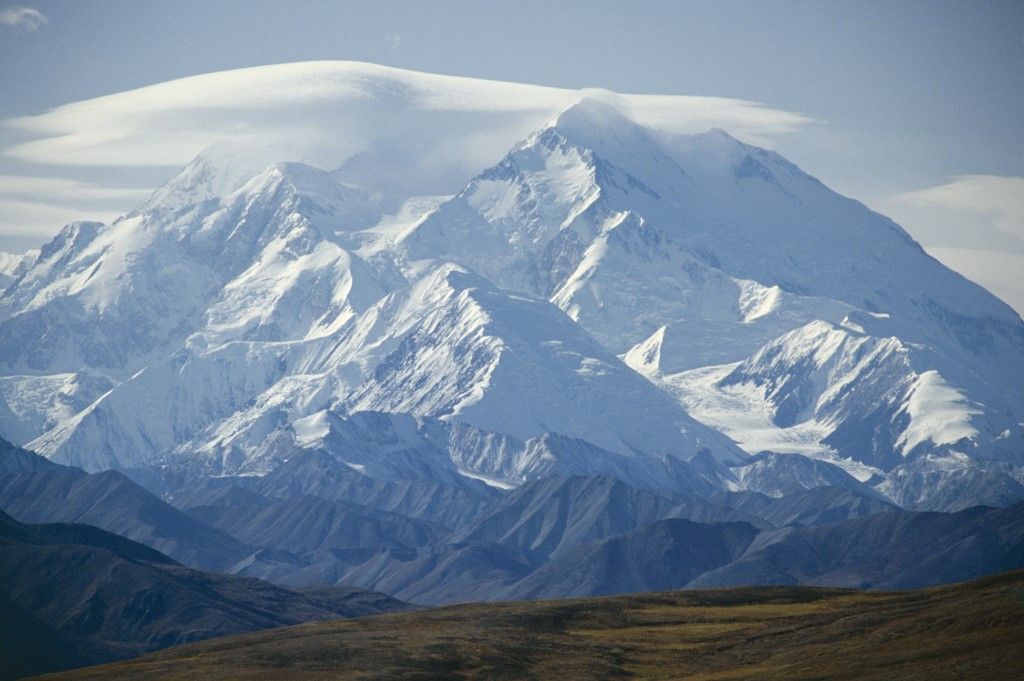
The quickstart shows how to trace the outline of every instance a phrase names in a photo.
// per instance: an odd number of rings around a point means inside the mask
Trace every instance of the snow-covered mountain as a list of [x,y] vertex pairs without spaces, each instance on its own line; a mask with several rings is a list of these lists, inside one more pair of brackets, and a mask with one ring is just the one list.
[[[692,420],[674,399],[634,372],[549,302],[508,293],[468,270],[440,261],[408,275],[377,271],[357,254],[342,247],[336,230],[353,231],[374,223],[373,205],[363,193],[336,182],[329,174],[295,164],[277,164],[222,199],[140,211],[108,227],[79,225],[66,230],[60,268],[53,267],[49,247],[7,298],[12,314],[2,323],[20,332],[59,305],[75,307],[74,327],[44,338],[50,346],[5,354],[16,367],[60,369],[83,363],[124,379],[83,410],[31,441],[30,447],[48,456],[93,470],[165,462],[170,455],[208,454],[212,469],[235,472],[274,429],[323,409],[386,411],[452,420],[526,441],[550,433],[579,438],[624,456],[689,457],[705,448],[727,461],[743,455],[726,437]],[[77,327],[93,329],[94,347],[77,340]],[[174,287],[164,277],[188,276],[191,286]],[[141,308],[154,304],[160,315],[147,319]]]
[[[547,297],[636,369],[677,395],[688,408],[750,447],[809,452],[843,462],[861,474],[863,463],[883,471],[925,452],[951,448],[1020,462],[1024,326],[1010,307],[929,257],[898,225],[837,194],[775,154],[740,143],[721,131],[675,139],[637,126],[608,106],[585,100],[513,150],[501,163],[472,180],[465,190],[415,227],[401,242],[411,258],[436,254],[466,264],[505,287]],[[768,438],[742,428],[751,411],[765,413],[764,430],[791,431]]]
[[[289,162],[257,168],[252,157],[219,149],[204,154],[127,216],[111,224],[78,223],[67,226],[35,257],[14,264],[0,303],[0,434],[57,461],[95,470],[183,464],[212,474],[266,474],[301,449],[328,453],[358,472],[384,480],[417,479],[458,486],[475,478],[505,488],[551,473],[610,476],[664,491],[714,487],[765,492],[826,484],[921,505],[950,485],[970,491],[978,475],[1015,475],[1024,460],[1024,323],[1006,304],[931,258],[898,225],[826,187],[774,153],[742,143],[720,130],[685,137],[642,126],[606,103],[583,99],[526,139],[449,199],[389,195],[379,187],[346,185],[339,174]],[[744,451],[801,454],[838,465],[767,456],[748,463]]]

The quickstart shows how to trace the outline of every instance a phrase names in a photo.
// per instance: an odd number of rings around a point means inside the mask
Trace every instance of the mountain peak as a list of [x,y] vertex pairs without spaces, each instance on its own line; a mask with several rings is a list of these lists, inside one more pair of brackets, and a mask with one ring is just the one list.
[[132,212],[138,214],[158,209],[174,211],[210,199],[230,194],[267,167],[271,160],[265,152],[219,144],[214,144],[203,150],[195,157],[174,177],[155,191]]
[[600,129],[629,129],[637,126],[620,108],[605,101],[589,97],[585,97],[579,101],[561,112],[554,121],[553,126],[565,132]]
[[724,143],[742,145],[742,143],[727,131],[719,127],[713,127],[702,133],[695,135],[698,137],[702,137],[709,140],[718,140]]
[[341,183],[331,173],[309,165],[297,162],[276,162],[267,166],[252,176],[235,190],[232,194],[250,194],[263,191],[265,187],[271,186],[275,189],[285,183],[301,195],[316,196],[328,196],[340,193],[355,195],[361,193],[358,188]]
[[566,109],[558,116],[548,128],[556,131],[573,144],[596,151],[600,154],[618,156],[638,145],[644,146],[651,144],[642,128],[619,108],[605,101],[587,97]]

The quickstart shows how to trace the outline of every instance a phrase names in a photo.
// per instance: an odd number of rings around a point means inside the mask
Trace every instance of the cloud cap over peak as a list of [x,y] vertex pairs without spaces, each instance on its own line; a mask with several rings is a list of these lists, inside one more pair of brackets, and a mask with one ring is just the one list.
[[[41,114],[10,119],[3,124],[34,137],[3,150],[4,156],[37,164],[97,166],[181,166],[213,142],[266,147],[280,160],[297,160],[328,168],[371,155],[379,165],[402,163],[404,174],[419,175],[425,186],[410,189],[428,193],[457,191],[457,184],[497,159],[512,145],[585,95],[585,91],[430,74],[358,62],[322,61],[281,64],[203,74],[61,106]],[[766,142],[776,135],[796,130],[810,122],[806,116],[742,100],[712,97],[644,95],[620,95],[637,123],[673,132],[699,132],[718,125],[754,141]]]

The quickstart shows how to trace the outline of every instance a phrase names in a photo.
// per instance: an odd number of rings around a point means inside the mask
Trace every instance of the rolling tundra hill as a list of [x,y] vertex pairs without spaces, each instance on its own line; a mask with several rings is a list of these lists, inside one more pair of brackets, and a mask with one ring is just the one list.
[[182,646],[134,660],[47,677],[55,679],[130,679],[140,681],[194,678],[329,679],[388,679],[397,677],[451,679],[582,679],[656,678],[809,680],[814,679],[1003,680],[1020,668],[1019,642],[1024,630],[1020,599],[1024,575],[1014,572],[954,586],[921,591],[872,593],[800,587],[770,587],[672,592],[592,599],[468,605],[347,621],[309,624]]

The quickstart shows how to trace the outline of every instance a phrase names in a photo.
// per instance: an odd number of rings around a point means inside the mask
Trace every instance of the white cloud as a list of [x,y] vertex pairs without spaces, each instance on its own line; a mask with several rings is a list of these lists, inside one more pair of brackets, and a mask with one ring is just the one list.
[[1014,308],[1020,315],[1024,315],[1024,254],[975,248],[929,247],[927,251],[946,265],[986,288]]
[[5,200],[0,203],[0,237],[38,237],[40,242],[56,233],[63,225],[74,221],[91,220],[103,222],[110,222],[119,216],[119,211],[87,210],[76,208],[66,208],[50,204],[16,200]]
[[985,217],[991,226],[1007,234],[1024,239],[1024,177],[983,175],[967,175],[957,177],[951,183],[907,193],[898,197],[900,201],[914,205],[935,207]]
[[44,201],[59,198],[67,204],[98,202],[138,202],[147,196],[152,190],[117,186],[108,186],[60,177],[49,177],[10,175],[0,174],[0,206],[4,197],[16,197],[36,201]]
[[27,240],[41,241],[52,235],[64,224],[78,220],[93,220],[109,222],[146,197],[151,190],[114,186],[106,186],[67,178],[9,175],[0,174],[0,250],[14,247],[11,241],[22,244]]
[[33,8],[15,5],[3,8],[0,12],[0,24],[29,32],[35,31],[40,27],[49,23],[47,18],[38,10]]
[[[195,76],[67,105],[36,115],[6,120],[4,124],[34,138],[3,150],[5,156],[40,164],[132,166],[182,165],[215,141],[265,147],[273,160],[299,160],[330,168],[361,154],[404,166],[402,174],[423,180],[425,192],[456,191],[460,182],[481,169],[482,164],[496,161],[510,146],[581,97],[581,91],[427,74],[355,62],[307,62],[250,68]],[[624,95],[638,122],[676,132],[696,132],[718,125],[745,139],[763,141],[779,134],[794,131],[810,121],[805,116],[740,100],[710,97]]]
[[940,185],[897,195],[883,202],[884,211],[895,217],[933,255],[948,266],[981,285],[1024,314],[1024,195],[1024,176],[964,175]]

